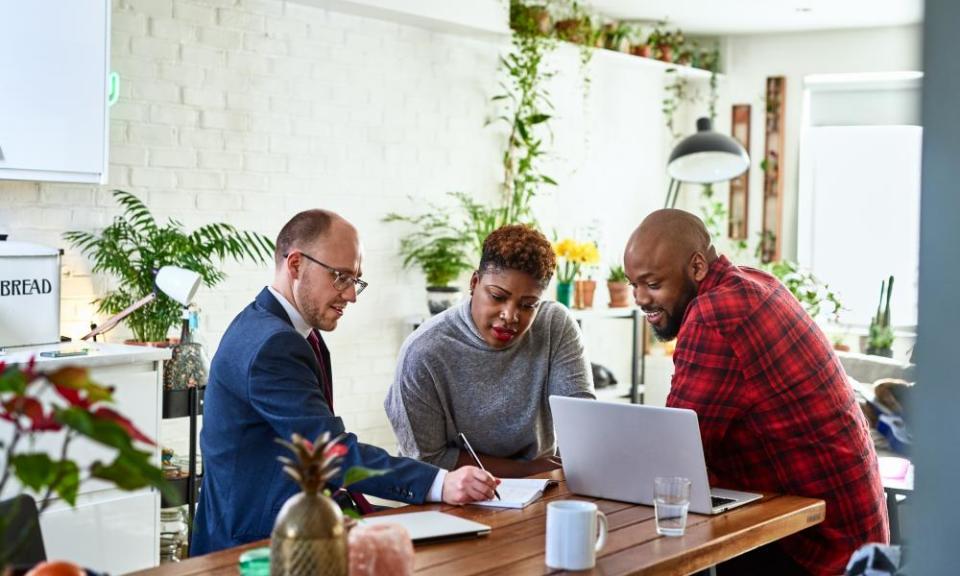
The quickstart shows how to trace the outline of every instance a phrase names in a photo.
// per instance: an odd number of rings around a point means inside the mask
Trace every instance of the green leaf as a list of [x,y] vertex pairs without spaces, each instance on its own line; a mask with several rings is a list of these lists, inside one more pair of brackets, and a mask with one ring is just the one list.
[[91,415],[82,408],[55,409],[55,417],[57,421],[66,426],[85,436],[90,436],[93,432],[93,419]]
[[346,488],[351,485],[373,477],[381,476],[389,473],[391,470],[380,470],[367,468],[359,466],[354,466],[347,470],[341,487]]
[[54,471],[54,463],[48,455],[43,453],[16,454],[10,461],[13,466],[17,477],[23,485],[31,489],[36,492],[40,492],[48,486],[53,479]]
[[177,499],[177,494],[173,486],[164,480],[161,470],[150,463],[151,453],[133,450],[126,452],[122,452],[108,465],[95,461],[91,466],[91,476],[115,483],[122,490],[136,490],[148,486],[157,487],[168,499]]
[[50,488],[73,507],[75,504],[80,482],[78,465],[70,460],[57,461],[53,460],[45,453],[18,454],[12,458],[11,463],[21,484],[38,493]]
[[76,463],[68,460],[64,460],[54,463],[54,473],[56,480],[54,487],[55,492],[68,503],[75,507],[80,481],[79,469]]
[[23,371],[16,367],[10,366],[0,373],[0,392],[12,393],[16,395],[24,395],[27,385],[27,378]]

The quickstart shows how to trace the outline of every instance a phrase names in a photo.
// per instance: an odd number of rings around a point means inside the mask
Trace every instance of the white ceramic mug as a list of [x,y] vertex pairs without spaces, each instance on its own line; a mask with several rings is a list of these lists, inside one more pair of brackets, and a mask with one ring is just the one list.
[[549,503],[547,508],[546,529],[546,565],[551,568],[571,570],[582,570],[594,567],[597,553],[604,547],[607,537],[607,519],[603,512],[599,511],[595,503],[583,501],[567,500]]

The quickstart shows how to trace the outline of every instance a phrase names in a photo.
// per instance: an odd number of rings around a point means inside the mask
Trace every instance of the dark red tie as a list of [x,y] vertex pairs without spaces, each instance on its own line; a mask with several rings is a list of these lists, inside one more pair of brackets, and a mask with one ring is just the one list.
[[[319,337],[315,330],[311,330],[307,338],[314,352],[320,367],[320,382],[322,392],[329,406],[332,414],[333,412],[333,398],[332,383],[330,378],[330,374],[325,364],[323,354],[321,350]],[[348,491],[350,496],[356,505],[359,511],[363,516],[374,511],[373,507],[360,492]]]
[[320,383],[322,392],[332,413],[334,412],[332,385],[327,368],[324,361],[323,355],[321,351],[319,338],[315,330],[311,330],[307,339],[311,346],[314,352],[320,367]]

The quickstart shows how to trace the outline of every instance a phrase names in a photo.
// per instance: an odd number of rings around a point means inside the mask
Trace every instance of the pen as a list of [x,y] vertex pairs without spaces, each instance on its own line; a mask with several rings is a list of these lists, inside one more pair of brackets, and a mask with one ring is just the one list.
[[[477,465],[481,470],[486,471],[480,460],[465,436],[463,433],[459,433],[459,438],[464,447],[465,447]],[[495,488],[494,491],[495,495],[498,500],[502,500],[497,490]]]

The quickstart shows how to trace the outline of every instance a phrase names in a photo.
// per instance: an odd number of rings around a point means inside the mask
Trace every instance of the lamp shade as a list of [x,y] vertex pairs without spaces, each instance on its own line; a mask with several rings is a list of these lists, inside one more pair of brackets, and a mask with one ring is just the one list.
[[743,173],[749,166],[749,157],[742,145],[732,138],[712,130],[710,118],[699,118],[697,122],[697,133],[687,137],[677,144],[670,155],[667,167],[668,174],[676,181],[707,184],[729,180]]
[[158,272],[155,278],[155,284],[157,288],[170,297],[184,306],[189,306],[201,282],[201,277],[199,273],[186,269],[174,266],[164,266]]

